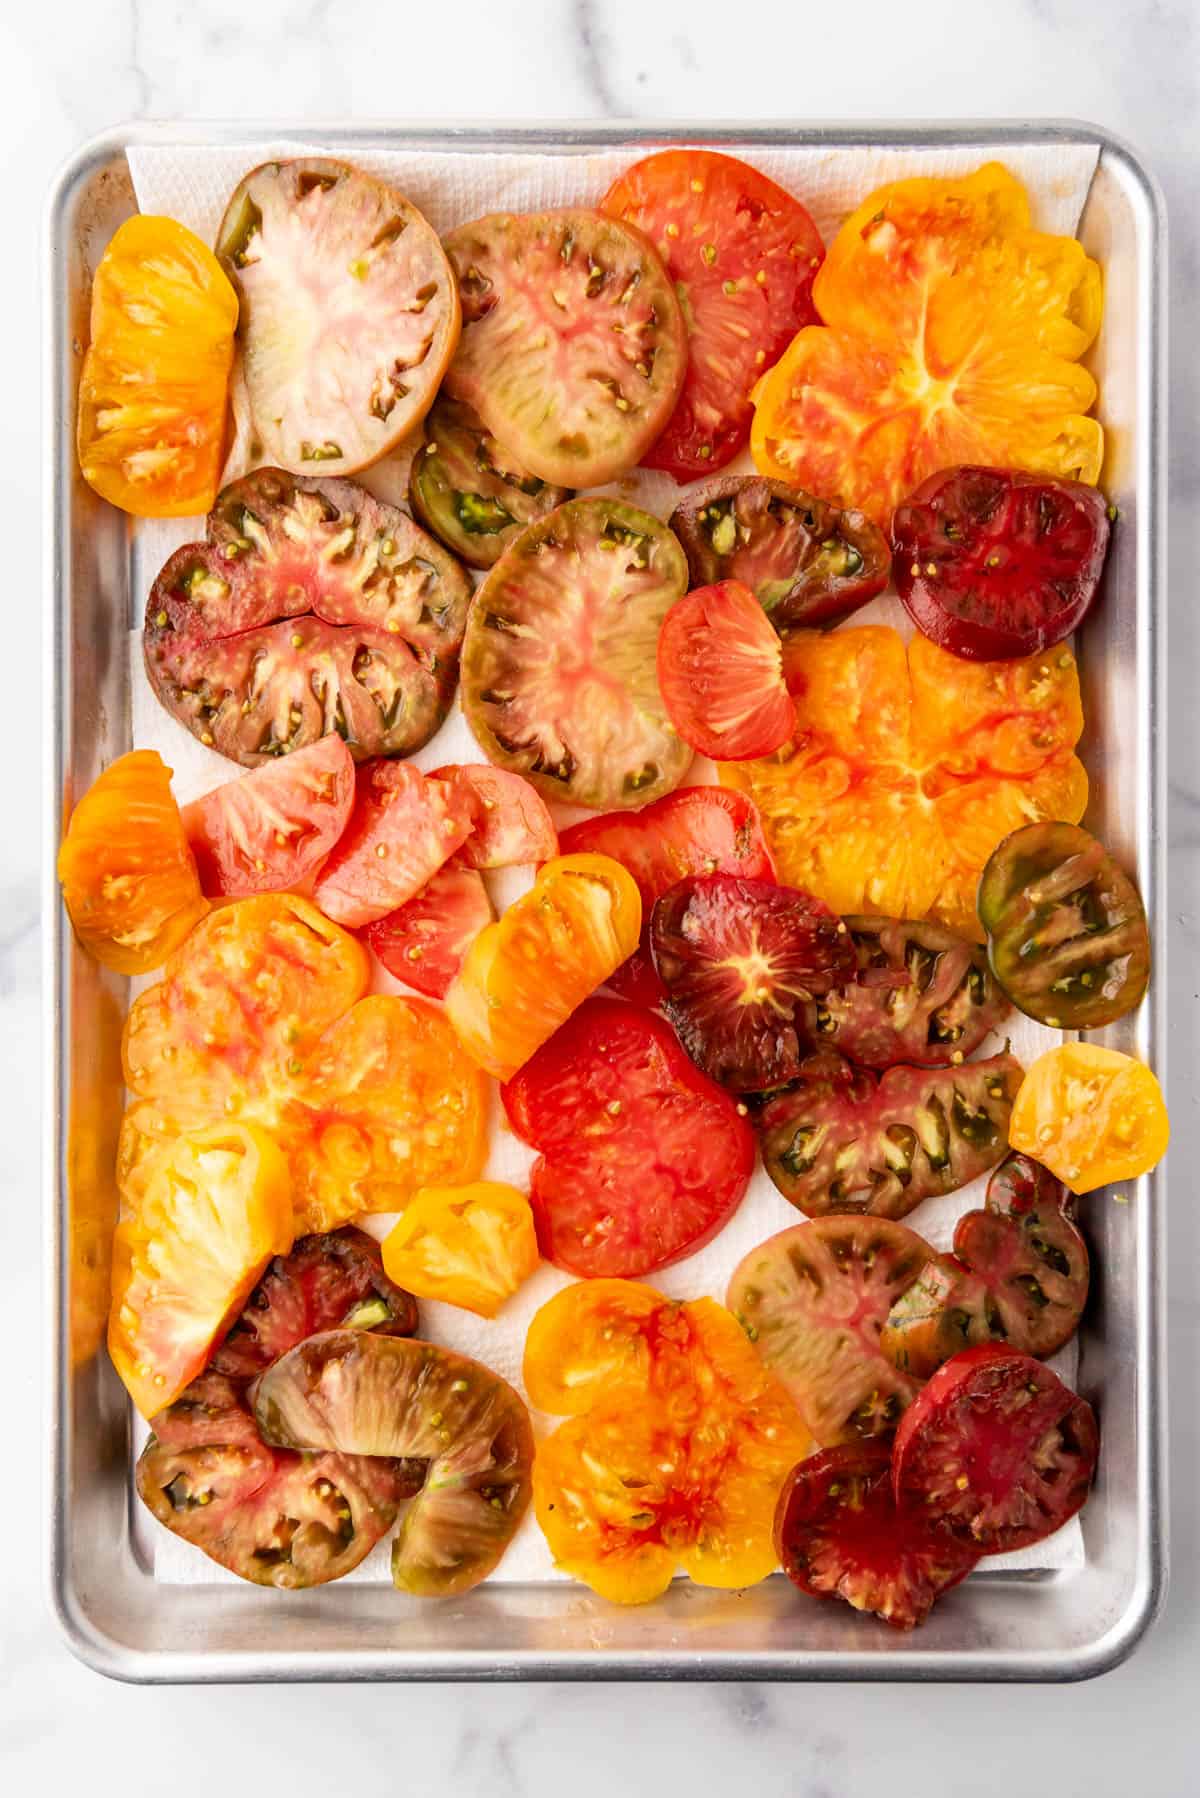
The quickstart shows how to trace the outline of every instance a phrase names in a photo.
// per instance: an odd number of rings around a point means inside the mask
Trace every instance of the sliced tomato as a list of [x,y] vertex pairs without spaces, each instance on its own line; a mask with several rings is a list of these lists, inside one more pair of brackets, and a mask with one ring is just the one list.
[[428,411],[459,337],[460,311],[455,280],[436,233],[418,210],[396,189],[334,158],[309,158],[265,163],[242,178],[228,201],[217,235],[217,253],[241,296],[240,342],[254,436],[253,461],[276,463],[297,473],[349,474],[372,463],[392,449]]
[[460,859],[470,868],[489,869],[546,862],[558,854],[558,837],[547,806],[535,788],[521,776],[482,764],[454,764],[435,769],[433,778],[448,784],[471,810],[471,832],[460,852]]
[[413,898],[465,842],[472,829],[471,810],[458,789],[429,778],[409,764],[378,759],[358,768],[354,806],[347,826],[312,887],[314,900],[325,914],[345,927],[359,928],[386,916]]
[[643,906],[642,934],[638,950],[609,978],[609,986],[623,997],[653,1006],[663,995],[662,985],[654,970],[649,947],[650,917],[654,901],[680,880],[692,875],[723,873],[757,881],[774,880],[775,869],[754,804],[744,795],[724,788],[684,787],[635,813],[611,813],[575,823],[559,836],[562,854],[585,852],[606,854],[625,866],[637,883]]
[[679,734],[698,752],[718,759],[742,760],[770,754],[792,738],[797,712],[784,683],[780,640],[751,591],[739,581],[727,581],[693,590],[673,605],[663,622],[658,648],[658,681],[668,713]]
[[893,1304],[919,1274],[931,1254],[927,1244],[906,1226],[876,1217],[830,1217],[784,1230],[753,1250],[741,1261],[730,1279],[727,1302],[767,1366],[786,1386],[817,1443],[826,1446],[890,1433],[918,1390],[916,1381],[896,1368],[881,1352],[879,1336]]
[[588,1279],[571,1282],[536,1311],[525,1336],[522,1381],[534,1408],[562,1416],[580,1414],[619,1391],[643,1396],[650,1388],[652,1365],[661,1355],[667,1334],[678,1332],[680,1307],[649,1286],[629,1279]]
[[655,968],[666,992],[665,1010],[688,1054],[706,1074],[738,1093],[765,1091],[797,1078],[807,1049],[797,1027],[806,1004],[849,977],[854,967],[854,952],[842,921],[820,901],[798,890],[721,874],[681,880],[654,904],[650,939]]
[[205,888],[210,895],[233,897],[292,888],[313,872],[339,840],[349,819],[355,795],[354,763],[342,739],[332,734],[308,748],[293,753],[281,764],[268,764],[223,784],[183,809],[183,824]]
[[490,431],[536,476],[566,488],[599,486],[635,466],[664,427],[679,394],[687,366],[687,331],[674,286],[655,250],[641,232],[595,211],[568,209],[523,215],[497,213],[458,227],[444,241],[462,293],[463,337],[446,377],[445,391],[471,406]]
[[591,1000],[503,1087],[504,1106],[515,1132],[542,1153],[531,1177],[531,1195],[543,1255],[583,1277],[637,1277],[692,1254],[721,1229],[743,1198],[753,1167],[753,1135],[734,1102],[693,1067],[664,1023],[647,1012],[608,1000]]
[[462,863],[461,852],[444,865],[410,901],[366,926],[365,941],[389,973],[429,998],[444,998],[476,936],[494,920],[494,910],[481,874]]
[[781,1494],[775,1525],[777,1550],[786,1575],[803,1591],[815,1597],[843,1599],[859,1611],[871,1612],[897,1629],[908,1630],[924,1621],[937,1598],[964,1578],[978,1562],[980,1553],[923,1512],[898,1508],[892,1490],[890,1453],[885,1446],[863,1443],[826,1449],[798,1464]]
[[1096,597],[1110,536],[1107,500],[1094,486],[1013,469],[960,466],[934,473],[894,513],[892,524],[896,588],[906,609],[921,633],[952,653],[980,660],[1012,659],[1040,653],[1062,641],[1081,625]]
[[529,470],[491,434],[468,405],[440,396],[424,422],[425,442],[413,457],[409,488],[410,504],[425,526],[462,559],[475,567],[490,568],[521,529],[572,497],[570,489],[545,482]]
[[549,799],[598,809],[638,806],[676,787],[693,754],[670,724],[659,689],[656,666],[658,635],[665,614],[686,588],[687,570],[681,547],[665,526],[650,514],[608,497],[571,501],[519,535],[480,587],[471,610],[463,651],[462,706],[470,727],[491,762],[525,776]]
[[205,1365],[212,1348],[239,1313],[271,1257],[288,1252],[294,1239],[289,1170],[283,1155],[265,1132],[241,1123],[228,1123],[179,1137],[156,1158],[136,1205],[125,1207],[113,1241],[113,1299],[107,1340],[113,1364],[142,1415],[149,1418],[172,1403]]
[[1009,1131],[1010,1145],[1042,1162],[1077,1195],[1102,1186],[1136,1178],[1156,1166],[1166,1152],[1171,1130],[1161,1085],[1150,1068],[1128,1055],[1089,1042],[1067,1042],[1044,1052],[1031,1064],[1014,1106]]
[[439,1300],[492,1318],[540,1264],[532,1210],[525,1195],[507,1184],[484,1181],[462,1186],[423,1189],[414,1196],[382,1245],[384,1264],[392,1278],[423,1298]]
[[1041,1362],[1002,1346],[986,1345],[963,1350],[934,1374],[901,1421],[893,1449],[893,1480],[897,1503],[922,1511],[986,1555],[1026,1548],[1055,1532],[1084,1505],[1098,1459],[1098,1432],[1093,1410]]
[[688,368],[683,390],[668,424],[643,461],[685,482],[724,466],[748,441],[752,411],[750,392],[765,367],[773,364],[797,330],[818,320],[811,289],[825,250],[814,222],[801,203],[767,177],[741,160],[704,149],[663,150],[638,162],[617,179],[602,201],[604,211],[642,229],[659,250],[682,301],[689,337]]

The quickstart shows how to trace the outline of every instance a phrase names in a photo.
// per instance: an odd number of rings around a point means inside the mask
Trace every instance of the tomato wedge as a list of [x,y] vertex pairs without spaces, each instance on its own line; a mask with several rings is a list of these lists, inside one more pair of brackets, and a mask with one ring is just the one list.
[[472,869],[491,869],[546,862],[558,854],[558,838],[548,807],[534,787],[521,776],[483,764],[451,764],[434,770],[433,778],[449,785],[470,811],[471,831],[459,853],[459,859]]
[[206,891],[213,896],[237,897],[293,887],[311,875],[342,836],[356,795],[353,757],[340,737],[333,733],[312,746],[296,751],[281,762],[269,763],[223,784],[183,809],[183,824]]
[[1042,1162],[1076,1194],[1137,1177],[1155,1167],[1166,1152],[1170,1133],[1168,1114],[1160,1084],[1148,1066],[1120,1052],[1082,1041],[1064,1043],[1041,1054],[1029,1068],[1014,1105],[1009,1130],[1010,1145]]
[[658,644],[658,680],[667,711],[680,736],[702,755],[735,761],[771,754],[792,738],[796,724],[796,710],[783,679],[781,642],[751,590],[740,582],[731,580],[693,590],[673,605],[664,620]]
[[414,897],[466,840],[472,829],[471,812],[461,794],[448,784],[431,780],[409,764],[379,760],[359,766],[353,812],[340,840],[320,872],[312,891],[315,902],[328,917],[348,928],[359,928],[387,915]]
[[539,1265],[539,1253],[532,1211],[525,1195],[507,1184],[486,1181],[453,1187],[421,1189],[412,1199],[382,1245],[384,1265],[391,1279],[422,1298],[439,1300],[491,1319]]
[[764,368],[774,363],[797,329],[817,321],[811,288],[825,251],[820,235],[804,206],[773,181],[741,160],[704,149],[661,151],[634,164],[612,185],[601,204],[605,212],[639,227],[655,243],[679,294],[688,328],[688,367],[682,393],[665,429],[643,459],[644,465],[665,470],[685,482],[724,466],[748,441],[752,411],[750,393]]
[[481,875],[461,862],[461,852],[442,867],[410,901],[366,926],[365,941],[390,974],[430,998],[444,998],[474,939],[495,919],[492,904]]

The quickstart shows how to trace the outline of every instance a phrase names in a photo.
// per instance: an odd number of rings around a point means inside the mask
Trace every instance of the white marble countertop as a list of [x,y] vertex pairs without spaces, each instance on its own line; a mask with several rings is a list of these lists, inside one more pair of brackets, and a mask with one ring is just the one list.
[[[523,8],[472,0],[428,8],[396,0],[47,0],[0,9],[0,156],[10,220],[0,300],[9,427],[0,433],[9,661],[21,670],[3,709],[4,752],[19,757],[0,854],[0,1098],[6,1130],[0,1164],[0,1288],[6,1337],[0,1539],[0,1789],[15,1796],[80,1788],[103,1798],[146,1786],[184,1798],[213,1790],[309,1793],[442,1790],[461,1798],[551,1798],[566,1784],[575,1798],[678,1788],[705,1794],[751,1788],[758,1798],[839,1798],[945,1789],[960,1794],[1192,1794],[1200,1761],[1200,1459],[1198,1455],[1200,1207],[1188,1190],[1189,1156],[1200,1149],[1196,1091],[1200,981],[1200,786],[1196,574],[1200,561],[1199,361],[1200,7],[1195,0],[879,0],[839,6],[800,0],[737,9],[717,0],[534,0]],[[42,1571],[43,1298],[38,1151],[38,868],[41,799],[28,745],[40,741],[39,406],[40,213],[52,171],[84,136],[128,118],[418,119],[618,117],[691,119],[1091,118],[1127,137],[1144,154],[1166,191],[1172,237],[1171,678],[1171,1103],[1174,1125],[1170,1268],[1172,1580],[1166,1612],[1128,1666],[1089,1686],[1055,1689],[716,1686],[136,1689],[109,1684],[71,1660],[49,1617]]]

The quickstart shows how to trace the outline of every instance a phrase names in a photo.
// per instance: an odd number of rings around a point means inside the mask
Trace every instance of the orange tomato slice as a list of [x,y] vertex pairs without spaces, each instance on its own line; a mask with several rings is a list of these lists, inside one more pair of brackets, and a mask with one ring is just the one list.
[[753,456],[759,471],[863,512],[885,528],[896,504],[930,474],[959,462],[1011,466],[1096,482],[1103,458],[1103,430],[1090,413],[1097,385],[1078,360],[1099,331],[1103,305],[1100,270],[1076,240],[1034,231],[1024,188],[1002,164],[989,163],[962,180],[919,178],[892,183],[871,194],[840,229],[814,282],[813,297],[824,324],[802,329],[754,390]]
[[170,218],[137,215],[120,226],[102,257],[93,282],[90,341],[81,374],[77,428],[78,455],[84,477],[99,495],[127,512],[144,517],[186,516],[208,512],[217,494],[225,436],[227,393],[238,313],[237,296],[211,251],[190,231]]
[[202,894],[198,872],[170,786],[171,774],[156,751],[135,751],[120,757],[102,772],[74,809],[58,856],[58,873],[71,923],[82,946],[101,964],[123,974],[143,974],[160,966],[211,908]]
[[491,1319],[540,1264],[532,1209],[526,1196],[508,1184],[478,1181],[463,1187],[421,1189],[382,1244],[383,1263],[391,1279],[418,1297],[441,1300]]
[[142,1415],[149,1419],[174,1401],[206,1363],[213,1346],[241,1310],[271,1257],[289,1252],[294,1237],[288,1164],[266,1132],[243,1123],[226,1123],[178,1137],[156,1160],[136,1204],[127,1204],[117,1226],[113,1246],[112,1295],[108,1343],[113,1364]]
[[1010,1144],[1045,1165],[1075,1193],[1081,1194],[1139,1176],[1154,1167],[1166,1153],[1169,1139],[1169,1118],[1160,1085],[1150,1068],[1123,1053],[1087,1042],[1067,1042],[1041,1054],[1029,1068],[1017,1096],[1010,1121]]
[[651,1362],[663,1320],[676,1308],[653,1288],[632,1280],[607,1278],[579,1280],[564,1288],[537,1311],[526,1334],[522,1378],[530,1403],[537,1409],[565,1416],[583,1413],[614,1392],[645,1393],[649,1387]]
[[463,1044],[482,1068],[502,1081],[510,1078],[568,1017],[632,953],[639,939],[642,903],[635,880],[619,863],[604,855],[586,853],[555,858],[542,868],[533,887],[477,936],[446,996],[446,1010]]

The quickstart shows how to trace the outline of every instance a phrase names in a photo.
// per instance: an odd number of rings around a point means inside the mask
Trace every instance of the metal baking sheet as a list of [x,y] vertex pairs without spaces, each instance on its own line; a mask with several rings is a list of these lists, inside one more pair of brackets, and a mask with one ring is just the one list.
[[1105,1671],[1131,1652],[1162,1602],[1165,1568],[1161,1171],[1086,1203],[1084,1223],[1094,1255],[1094,1290],[1080,1337],[1079,1388],[1100,1410],[1104,1444],[1096,1489],[1082,1516],[1085,1564],[1056,1572],[978,1573],[912,1637],[901,1638],[841,1606],[800,1606],[779,1576],[741,1595],[704,1590],[680,1580],[655,1606],[622,1611],[570,1583],[485,1586],[450,1604],[398,1600],[388,1588],[343,1583],[301,1594],[232,1585],[158,1585],[131,1529],[128,1403],[117,1378],[83,1326],[103,1245],[94,1212],[98,1170],[110,1164],[123,1101],[118,1040],[128,987],[77,951],[59,901],[53,866],[64,808],[131,739],[126,634],[140,607],[131,583],[130,522],[94,497],[79,476],[73,449],[75,395],[92,271],[112,232],[135,208],[125,148],[135,143],[215,145],[299,136],[351,157],[382,147],[480,154],[519,150],[564,155],[700,140],[722,148],[812,145],[832,154],[878,146],[924,149],[1100,144],[1100,157],[1078,234],[1105,268],[1108,312],[1092,356],[1110,447],[1104,485],[1121,512],[1102,603],[1084,630],[1079,654],[1087,727],[1081,749],[1093,786],[1087,821],[1138,873],[1158,963],[1149,1002],[1101,1038],[1164,1069],[1163,680],[1165,657],[1163,206],[1152,179],[1128,149],[1094,125],[963,126],[486,128],[140,126],[116,129],[77,152],[54,185],[47,217],[47,673],[53,696],[47,743],[47,1195],[52,1353],[50,1573],[53,1603],[71,1649],[102,1673],[140,1681],[493,1678],[1074,1679]]

